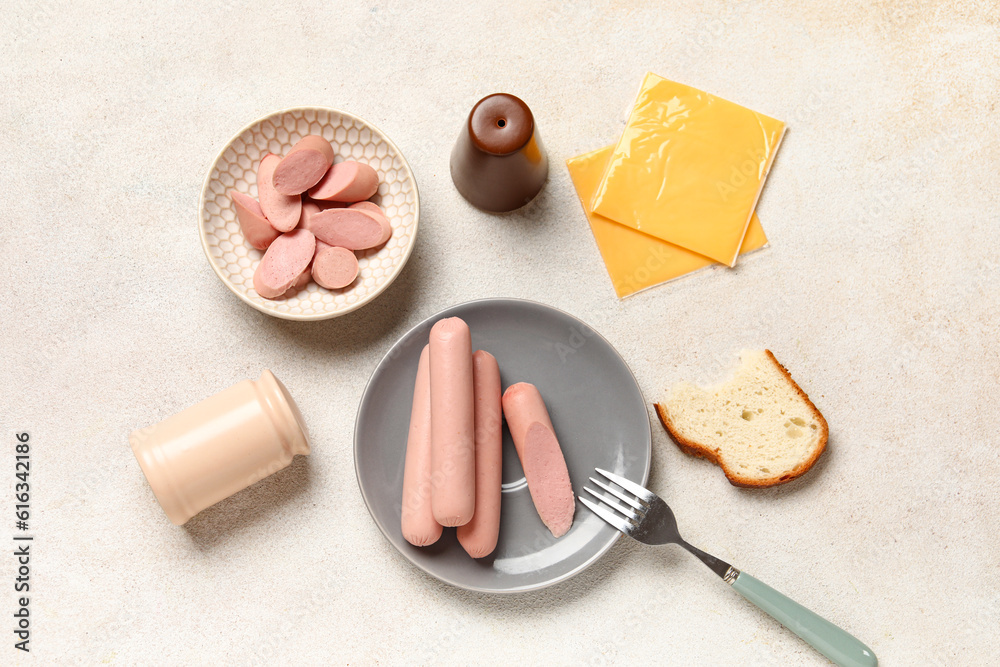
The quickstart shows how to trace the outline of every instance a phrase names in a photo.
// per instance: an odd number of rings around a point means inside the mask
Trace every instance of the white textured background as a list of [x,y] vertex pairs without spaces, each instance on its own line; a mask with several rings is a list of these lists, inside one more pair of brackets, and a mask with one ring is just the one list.
[[[707,3],[681,0],[643,11],[629,2],[437,2],[432,10],[381,2],[196,3],[35,2],[4,6],[0,46],[0,286],[1,536],[12,532],[13,433],[28,429],[33,441],[33,653],[25,657],[11,647],[13,557],[0,557],[0,663],[277,663],[825,664],[819,656],[676,548],[656,550],[622,540],[597,566],[563,586],[505,599],[464,593],[423,576],[393,551],[369,518],[356,486],[351,453],[353,420],[364,383],[381,355],[408,327],[444,307],[481,296],[517,296],[550,303],[587,321],[619,348],[651,401],[675,379],[717,377],[741,347],[769,346],[809,392],[832,426],[829,450],[807,477],[775,490],[751,491],[730,487],[717,468],[681,454],[655,423],[652,486],[673,505],[686,538],[783,590],[869,643],[885,665],[996,665],[1000,608],[997,431],[1000,175],[1000,12],[994,2],[853,2],[823,9],[772,2]],[[200,184],[219,147],[243,124],[272,110],[302,104],[341,107],[378,125],[400,146],[419,180],[422,208],[416,251],[399,280],[373,304],[343,319],[310,325],[276,321],[243,305],[216,279],[200,249],[196,223]],[[688,83],[787,121],[790,127],[758,209],[773,246],[732,270],[714,270],[619,303],[615,297],[561,161],[612,142],[645,70]],[[314,455],[177,528],[165,521],[127,445],[128,434],[265,368],[272,368],[298,399],[314,436]],[[495,90],[516,93],[532,106],[552,163],[550,183],[538,201],[516,214],[496,218],[474,211],[457,195],[448,175],[448,152],[472,103]]]

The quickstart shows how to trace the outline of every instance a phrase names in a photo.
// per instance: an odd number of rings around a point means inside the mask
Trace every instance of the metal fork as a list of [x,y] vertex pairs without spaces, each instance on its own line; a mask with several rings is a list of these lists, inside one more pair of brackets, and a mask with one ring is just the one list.
[[678,544],[697,557],[745,598],[770,615],[829,659],[842,667],[876,667],[878,661],[873,651],[855,637],[746,573],[688,543],[680,536],[673,512],[663,500],[643,487],[622,477],[597,467],[596,472],[631,495],[631,496],[591,476],[590,481],[615,498],[623,502],[625,506],[589,488],[583,489],[599,500],[601,505],[583,497],[578,499],[605,521],[623,533],[641,542],[653,545]]

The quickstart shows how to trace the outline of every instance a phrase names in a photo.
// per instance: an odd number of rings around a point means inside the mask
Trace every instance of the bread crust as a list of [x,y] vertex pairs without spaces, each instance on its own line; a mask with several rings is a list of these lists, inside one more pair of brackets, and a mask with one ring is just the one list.
[[682,451],[690,455],[706,459],[721,467],[729,482],[735,486],[746,488],[764,488],[786,483],[801,476],[812,467],[826,448],[829,432],[828,425],[825,419],[808,396],[794,380],[786,368],[780,363],[769,349],[765,349],[766,355],[811,410],[820,427],[819,443],[811,457],[791,471],[774,477],[761,480],[742,476],[736,471],[726,466],[715,450],[683,437],[671,419],[665,407],[658,403],[654,403],[655,410],[660,421],[672,439]]

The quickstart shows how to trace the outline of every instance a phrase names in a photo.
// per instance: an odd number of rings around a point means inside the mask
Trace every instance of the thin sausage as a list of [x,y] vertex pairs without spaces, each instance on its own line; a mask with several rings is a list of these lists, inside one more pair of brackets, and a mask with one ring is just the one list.
[[542,521],[557,539],[570,530],[575,512],[575,500],[567,466],[544,402],[536,387],[527,383],[519,383],[508,387],[502,398],[503,412],[520,460],[534,505]]
[[478,349],[473,355],[476,479],[475,511],[471,522],[457,528],[458,541],[472,558],[482,558],[493,552],[497,545],[500,523],[502,473],[502,423],[500,371],[496,359],[487,352]]
[[415,382],[408,437],[406,447],[401,514],[401,527],[404,538],[415,546],[425,546],[435,543],[442,535],[442,527],[434,518],[431,503],[433,489],[431,473],[431,409],[429,363],[429,347],[425,346],[420,355]]
[[475,509],[475,472],[474,393],[471,336],[468,326],[462,319],[452,317],[438,321],[432,328],[429,336],[432,419],[432,477],[435,483],[432,504],[435,519],[443,526],[459,526],[470,522]]

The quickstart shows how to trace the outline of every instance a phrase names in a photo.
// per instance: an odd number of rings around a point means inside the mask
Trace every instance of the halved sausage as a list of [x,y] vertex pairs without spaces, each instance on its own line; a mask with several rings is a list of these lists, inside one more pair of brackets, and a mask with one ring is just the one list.
[[557,539],[570,530],[575,512],[575,500],[567,467],[543,399],[535,386],[527,383],[518,383],[507,388],[502,399],[503,412],[523,469],[532,500],[542,521]]
[[243,193],[230,189],[229,195],[233,203],[241,230],[246,241],[253,247],[259,250],[265,250],[280,234],[267,220],[257,200]]
[[306,227],[319,239],[331,245],[343,247],[352,250],[362,250],[379,246],[385,243],[391,234],[391,228],[384,218],[380,220],[373,215],[361,210],[346,208],[332,208],[311,215],[306,218]]
[[332,165],[320,182],[309,190],[309,196],[315,199],[330,200],[344,202],[358,202],[369,199],[377,192],[379,182],[377,172],[369,165],[353,161],[346,161]]
[[389,219],[381,207],[374,203],[369,201],[362,201],[350,205],[348,208],[362,211],[376,218],[382,226],[384,238],[379,245],[386,242],[391,237],[392,229]]
[[258,195],[263,212],[271,226],[280,232],[289,232],[297,226],[301,216],[301,195],[285,195],[279,192],[274,188],[273,181],[274,170],[281,159],[273,154],[268,154],[260,162],[257,173],[257,179]]
[[331,167],[334,157],[334,150],[328,141],[319,135],[307,135],[295,144],[289,153],[277,164],[273,176],[273,186],[279,193],[287,195],[298,195],[317,184]]
[[319,285],[328,289],[341,289],[350,285],[358,275],[359,267],[357,258],[353,251],[342,247],[334,247],[325,248],[316,252],[312,266],[312,277]]
[[311,264],[302,271],[302,272],[289,289],[290,290],[304,288],[311,280]]
[[315,252],[315,239],[312,233],[307,230],[297,230],[283,234],[270,245],[260,262],[253,276],[253,285],[258,294],[264,298],[273,299],[280,296],[290,289],[312,260]]
[[318,212],[332,208],[345,208],[347,205],[343,203],[312,200],[312,199],[303,198],[300,219],[298,227],[308,229],[307,218]]
[[383,209],[377,204],[367,200],[350,204],[349,208],[352,208],[366,211],[380,215],[387,218],[387,217]]

